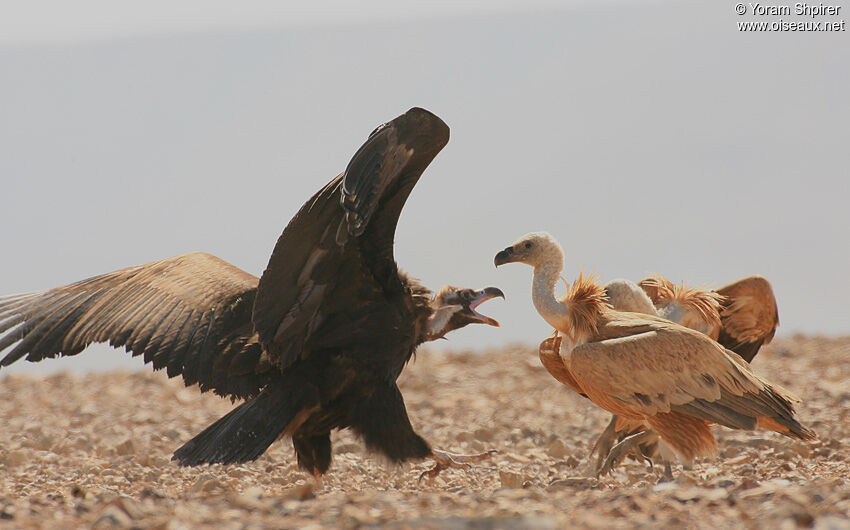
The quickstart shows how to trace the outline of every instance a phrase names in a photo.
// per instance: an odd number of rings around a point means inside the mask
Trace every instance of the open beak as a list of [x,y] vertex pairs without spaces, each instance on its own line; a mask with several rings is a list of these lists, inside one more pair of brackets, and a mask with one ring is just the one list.
[[500,325],[496,320],[480,313],[476,311],[476,308],[488,300],[498,297],[505,298],[504,293],[499,289],[495,287],[488,287],[484,289],[476,292],[468,307],[469,316],[476,322],[486,324],[497,327]]
[[497,253],[494,259],[494,263],[496,267],[508,263],[515,261],[514,256],[514,250],[512,246]]

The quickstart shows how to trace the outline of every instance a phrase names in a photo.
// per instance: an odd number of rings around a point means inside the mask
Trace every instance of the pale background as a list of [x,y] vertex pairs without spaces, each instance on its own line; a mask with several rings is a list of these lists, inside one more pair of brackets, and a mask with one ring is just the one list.
[[[508,300],[489,302],[482,309],[502,322],[502,329],[479,326],[456,333],[437,347],[485,349],[505,343],[536,343],[551,331],[530,305],[531,270],[519,264],[494,270],[492,256],[527,231],[548,229],[565,245],[568,279],[580,270],[598,273],[603,280],[661,272],[672,279],[717,286],[746,274],[762,273],[774,283],[784,333],[847,334],[850,254],[847,175],[850,161],[850,38],[847,33],[738,33],[732,2],[557,2],[517,0],[458,2],[232,2],[199,0],[184,2],[22,2],[4,4],[0,27],[0,223],[3,239],[0,294],[49,288],[119,268],[194,250],[209,251],[256,275],[262,271],[279,233],[303,202],[341,169],[375,126],[417,105],[439,114],[452,128],[452,140],[421,179],[401,217],[395,254],[401,266],[430,285],[501,286]],[[70,360],[17,364],[2,373],[141,368],[141,360],[99,345]]]

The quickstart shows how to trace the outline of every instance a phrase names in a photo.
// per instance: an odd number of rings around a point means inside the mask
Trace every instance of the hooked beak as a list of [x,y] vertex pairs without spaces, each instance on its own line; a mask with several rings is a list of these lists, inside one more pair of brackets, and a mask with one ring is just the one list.
[[498,327],[501,325],[496,320],[492,318],[477,312],[476,308],[488,300],[498,297],[505,298],[504,293],[499,289],[495,287],[488,287],[484,289],[476,292],[468,307],[470,316],[475,322]]
[[512,246],[497,253],[494,259],[494,263],[496,267],[508,263],[514,262],[514,250]]

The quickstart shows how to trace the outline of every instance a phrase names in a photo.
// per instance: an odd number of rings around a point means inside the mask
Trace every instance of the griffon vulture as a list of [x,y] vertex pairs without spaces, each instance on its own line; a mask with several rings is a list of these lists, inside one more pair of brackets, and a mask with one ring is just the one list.
[[[779,323],[777,306],[771,285],[767,279],[757,274],[742,278],[715,290],[674,284],[662,276],[654,274],[636,283],[626,280],[613,280],[605,285],[606,298],[615,310],[635,312],[656,315],[707,335],[748,362],[752,361],[762,345],[769,344]],[[656,452],[657,444],[646,440],[637,448],[633,442],[619,446],[617,451],[610,453],[615,443],[646,429],[645,425],[632,423],[613,415],[591,450],[591,455],[598,454],[596,469],[600,472],[609,472],[630,450],[645,458],[649,458]],[[548,339],[541,344],[540,357],[558,356],[557,352],[550,351],[554,343]]]
[[534,267],[532,294],[534,306],[544,319],[564,336],[559,349],[561,365],[549,370],[561,381],[603,408],[631,422],[648,425],[650,429],[634,435],[637,443],[658,435],[686,464],[697,457],[716,455],[718,449],[708,424],[717,423],[733,429],[752,430],[759,427],[801,440],[813,440],[816,434],[798,422],[792,405],[800,400],[787,391],[755,375],[741,357],[703,334],[656,316],[614,310],[606,299],[605,290],[590,278],[578,277],[564,299],[558,300],[553,292],[563,269],[563,250],[548,233],[531,233],[497,254],[494,260],[496,266],[520,261]]

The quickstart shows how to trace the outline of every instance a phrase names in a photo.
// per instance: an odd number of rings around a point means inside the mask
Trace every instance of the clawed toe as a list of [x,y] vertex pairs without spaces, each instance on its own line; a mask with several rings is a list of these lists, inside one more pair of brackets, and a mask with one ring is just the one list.
[[426,478],[430,480],[438,476],[440,472],[451,467],[469,467],[470,464],[488,459],[493,455],[496,454],[496,450],[489,450],[485,452],[476,454],[460,454],[439,450],[433,450],[433,454],[430,458],[435,461],[435,465],[430,469],[422,473],[419,478],[419,482]]
[[644,431],[626,438],[611,448],[597,472],[597,478],[604,476],[612,472],[629,454],[633,454],[642,459],[649,462],[652,466],[652,461],[640,451],[640,444],[653,435],[652,431]]

